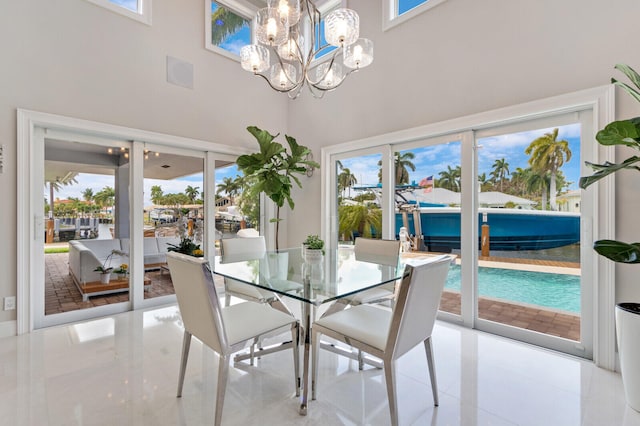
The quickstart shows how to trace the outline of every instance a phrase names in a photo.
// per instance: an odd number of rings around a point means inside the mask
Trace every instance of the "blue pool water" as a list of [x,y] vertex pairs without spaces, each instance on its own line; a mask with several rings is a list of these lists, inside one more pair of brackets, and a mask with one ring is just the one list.
[[[503,300],[523,303],[576,313],[580,313],[580,276],[550,273],[533,272],[495,268],[479,267],[478,273],[479,289],[479,295]],[[447,280],[446,289],[460,291],[460,265],[452,265]]]

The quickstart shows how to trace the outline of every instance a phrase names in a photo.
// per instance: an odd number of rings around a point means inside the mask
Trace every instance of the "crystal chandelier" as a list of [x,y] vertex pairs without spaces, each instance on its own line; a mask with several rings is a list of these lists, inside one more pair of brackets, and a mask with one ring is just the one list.
[[[341,8],[332,11],[324,19],[324,34],[327,44],[315,48],[319,45],[322,16],[311,0],[267,0],[267,7],[258,11],[255,19],[257,44],[244,46],[240,53],[242,68],[265,79],[274,90],[285,93],[293,100],[299,96],[305,83],[314,97],[321,98],[325,92],[332,90],[341,85],[348,75],[371,64],[373,60],[373,41],[359,37],[359,15],[351,9]],[[337,47],[326,60],[318,65],[312,62],[320,53],[327,52],[333,46]]]

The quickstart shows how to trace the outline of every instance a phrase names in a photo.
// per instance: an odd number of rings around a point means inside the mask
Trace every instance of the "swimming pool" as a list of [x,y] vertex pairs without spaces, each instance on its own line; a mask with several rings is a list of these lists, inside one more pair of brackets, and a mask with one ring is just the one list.
[[[580,313],[580,276],[561,274],[536,272],[484,267],[479,267],[478,273],[479,289],[479,295],[503,300],[523,303],[576,313]],[[445,288],[452,290],[460,291],[460,265],[452,265],[447,280]]]

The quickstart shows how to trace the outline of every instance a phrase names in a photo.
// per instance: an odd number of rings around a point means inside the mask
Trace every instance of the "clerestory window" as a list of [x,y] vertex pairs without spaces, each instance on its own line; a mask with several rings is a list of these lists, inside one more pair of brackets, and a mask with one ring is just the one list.
[[152,0],[86,0],[92,3],[107,9],[111,11],[146,24],[151,26],[151,8]]
[[447,0],[383,0],[383,14],[384,18],[383,29],[385,30],[389,29],[442,3]]
[[205,47],[210,50],[219,53],[236,60],[239,60],[239,53],[241,48],[246,45],[251,44],[252,36],[252,16],[256,12],[235,1],[228,1],[223,3],[210,0],[205,3],[207,8],[205,15]]

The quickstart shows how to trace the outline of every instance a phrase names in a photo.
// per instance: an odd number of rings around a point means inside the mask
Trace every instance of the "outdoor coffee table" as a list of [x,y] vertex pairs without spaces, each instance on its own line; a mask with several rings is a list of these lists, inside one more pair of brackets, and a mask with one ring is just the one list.
[[[89,282],[77,285],[79,290],[82,295],[82,301],[87,302],[89,297],[129,291],[129,287],[130,283],[128,278],[116,279],[110,280],[108,284],[104,284],[99,281]],[[146,274],[144,277],[144,289],[147,290],[151,284],[151,280]]]

